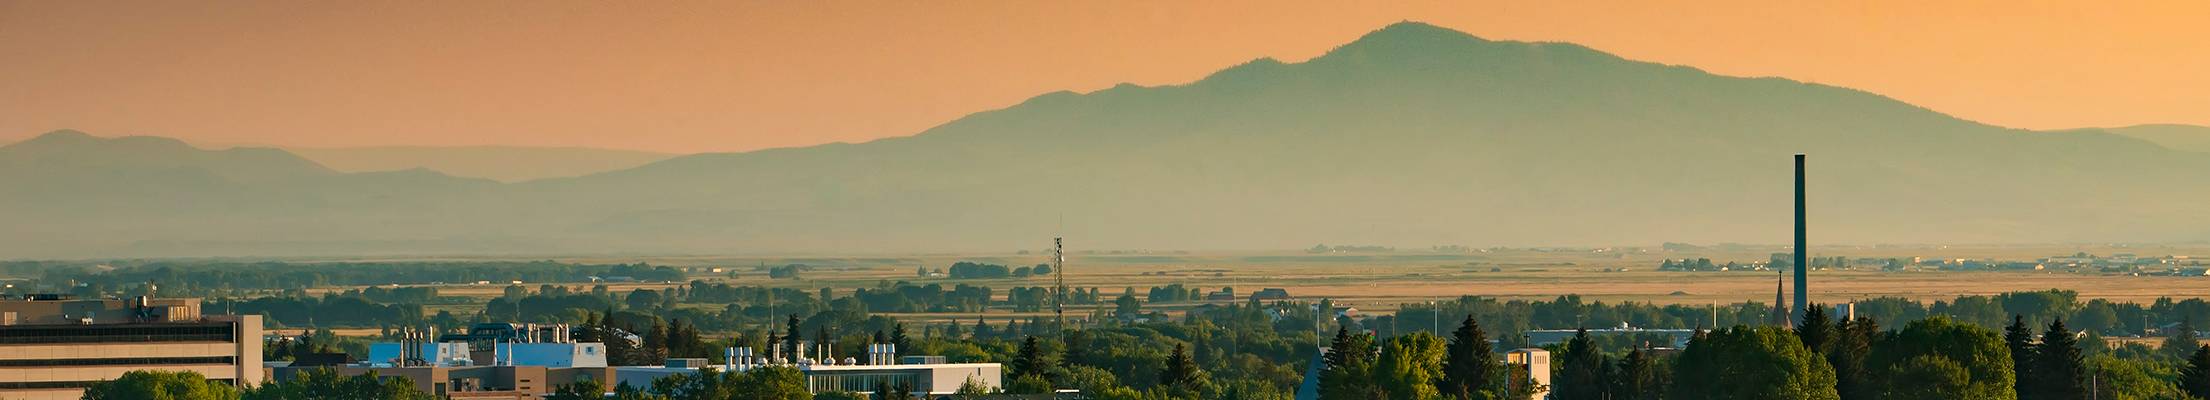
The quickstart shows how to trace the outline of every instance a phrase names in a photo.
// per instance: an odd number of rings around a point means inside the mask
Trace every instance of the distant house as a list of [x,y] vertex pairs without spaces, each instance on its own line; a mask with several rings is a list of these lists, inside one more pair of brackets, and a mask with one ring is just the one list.
[[1265,288],[1254,293],[1249,297],[1253,301],[1278,300],[1285,300],[1290,299],[1290,295],[1283,288]]
[[1218,291],[1207,293],[1206,298],[1207,301],[1232,301],[1236,299],[1235,295],[1232,288],[1224,288]]

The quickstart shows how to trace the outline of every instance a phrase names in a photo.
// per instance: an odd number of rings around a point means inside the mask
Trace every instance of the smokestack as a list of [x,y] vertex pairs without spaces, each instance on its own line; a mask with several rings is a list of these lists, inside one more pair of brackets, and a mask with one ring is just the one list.
[[1805,192],[1805,154],[1795,154],[1794,221],[1794,255],[1793,260],[1795,272],[1794,283],[1794,302],[1792,322],[1799,322],[1809,307],[1807,285],[1808,281],[1807,242]]

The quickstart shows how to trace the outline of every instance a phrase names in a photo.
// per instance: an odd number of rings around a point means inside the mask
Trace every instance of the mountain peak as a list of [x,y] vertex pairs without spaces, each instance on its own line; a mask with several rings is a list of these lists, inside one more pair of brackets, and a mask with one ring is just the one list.
[[57,144],[95,142],[101,139],[78,130],[68,129],[61,129],[42,134],[20,142],[0,147],[12,147],[22,145]]
[[1451,42],[1481,43],[1489,41],[1470,34],[1444,27],[1416,21],[1401,21],[1365,34],[1358,39],[1343,46],[1344,48],[1380,45],[1389,46],[1420,46]]

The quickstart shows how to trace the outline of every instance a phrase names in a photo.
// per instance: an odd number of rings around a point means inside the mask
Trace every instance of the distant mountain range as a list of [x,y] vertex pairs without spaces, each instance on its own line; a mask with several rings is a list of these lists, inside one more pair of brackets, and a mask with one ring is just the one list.
[[2210,127],[2172,124],[2151,124],[2114,128],[2106,128],[2105,131],[2149,141],[2171,149],[2204,153],[2210,153]]
[[507,182],[512,182],[559,177],[571,177],[635,167],[677,156],[673,154],[637,151],[568,147],[479,146],[436,147],[419,146],[287,148],[286,150],[335,170],[350,172],[388,171],[422,168],[457,176],[484,178]]
[[1304,248],[1316,243],[1515,245],[1654,245],[1661,242],[1785,243],[1789,234],[1790,154],[1810,153],[1813,243],[2170,241],[2210,239],[2210,156],[2100,130],[2028,131],[1977,124],[1866,92],[1781,79],[1716,76],[1693,68],[1633,61],[1572,44],[1491,41],[1425,24],[1401,22],[1306,62],[1254,60],[1185,85],[1048,93],[1006,109],[985,111],[909,136],[862,143],[683,156],[605,173],[507,183],[422,171],[345,174],[275,149],[202,150],[157,138],[101,139],[63,131],[0,149],[0,186],[31,189],[0,192],[0,218],[32,228],[0,230],[0,258],[228,255],[523,254],[963,251],[1035,248],[1062,234],[1077,248],[1227,249]]

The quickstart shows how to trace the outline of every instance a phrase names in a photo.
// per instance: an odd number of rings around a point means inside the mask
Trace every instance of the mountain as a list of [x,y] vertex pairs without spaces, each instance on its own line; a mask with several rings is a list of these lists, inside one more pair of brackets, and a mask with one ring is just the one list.
[[[1292,64],[1261,58],[1182,85],[1048,93],[1005,109],[980,112],[910,136],[860,143],[683,156],[624,170],[507,184],[417,188],[373,204],[328,204],[323,210],[352,217],[322,231],[240,217],[213,225],[265,234],[251,239],[206,234],[182,239],[120,228],[83,230],[0,249],[1,254],[66,247],[82,236],[133,240],[104,254],[171,254],[199,247],[144,244],[217,242],[237,251],[284,252],[667,253],[944,251],[1031,248],[1058,234],[1078,248],[1229,249],[1310,247],[1312,243],[1518,245],[1602,245],[1695,242],[1785,243],[1789,235],[1791,154],[1809,153],[1813,243],[2158,241],[2210,239],[2210,184],[2210,158],[2103,131],[2027,131],[1966,121],[1871,93],[1783,79],[1718,76],[1688,67],[1633,61],[1572,44],[1492,41],[1425,24],[1401,22],[1309,60]],[[243,208],[288,206],[282,199],[240,203]],[[110,221],[107,215],[81,214],[83,221]]]
[[2103,128],[2102,130],[2121,135],[2149,141],[2171,149],[2204,153],[2210,153],[2210,127],[2173,124],[2149,124],[2115,128]]
[[559,177],[570,177],[630,168],[677,156],[673,154],[638,151],[569,147],[481,146],[438,147],[416,146],[388,146],[384,147],[287,148],[292,153],[339,171],[354,172],[388,171],[422,168],[456,176],[482,178],[510,182]]
[[134,255],[221,255],[233,250],[259,254],[280,243],[356,243],[327,251],[347,254],[375,241],[392,240],[388,226],[438,226],[442,207],[454,200],[479,196],[482,190],[495,188],[496,182],[451,177],[424,169],[357,174],[337,172],[283,150],[267,148],[200,149],[174,139],[140,136],[105,138],[63,129],[0,148],[0,188],[0,218],[19,228],[0,230],[0,253],[22,257]]

